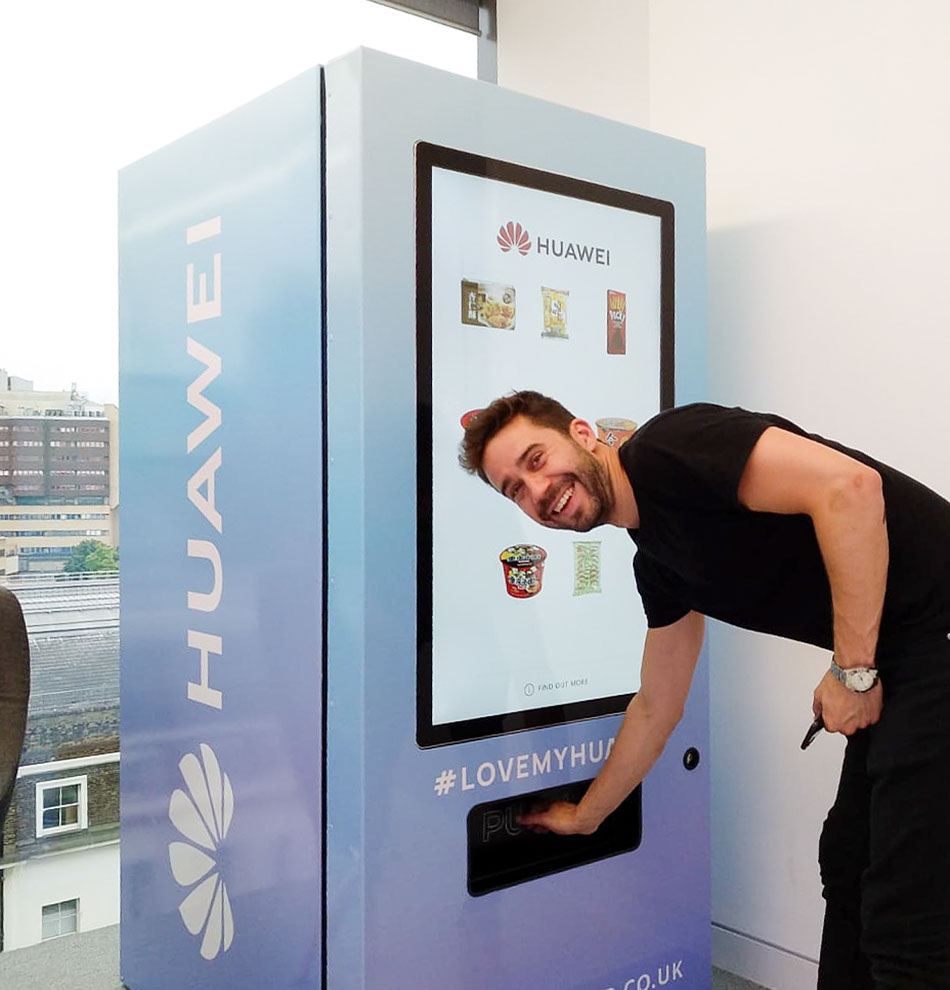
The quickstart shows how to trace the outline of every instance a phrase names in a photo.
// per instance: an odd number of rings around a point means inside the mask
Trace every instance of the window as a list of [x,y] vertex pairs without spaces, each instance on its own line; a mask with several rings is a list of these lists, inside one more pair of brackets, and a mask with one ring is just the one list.
[[[117,47],[78,4],[55,4],[56,31],[47,31],[42,4],[18,4],[10,36],[42,39],[47,54],[38,61],[31,45],[3,46],[0,82],[25,90],[23,113],[5,127],[4,174],[16,180],[0,183],[0,213],[6,226],[32,234],[55,228],[44,275],[39,274],[34,249],[5,258],[0,296],[7,325],[30,326],[36,306],[30,299],[45,298],[44,320],[36,331],[19,334],[17,354],[0,353],[9,370],[36,381],[34,419],[13,418],[29,397],[0,390],[0,513],[11,516],[0,527],[0,584],[9,581],[36,598],[27,615],[34,658],[34,697],[45,691],[49,708],[30,710],[30,746],[23,763],[50,759],[47,719],[63,737],[62,758],[84,751],[86,732],[112,738],[118,728],[118,690],[111,694],[118,644],[108,649],[97,641],[115,624],[112,605],[102,605],[102,578],[54,573],[72,548],[45,546],[45,537],[8,538],[10,530],[43,531],[58,544],[86,538],[106,540],[117,531],[118,510],[109,504],[110,458],[118,447],[118,431],[98,408],[84,408],[80,396],[88,392],[90,404],[116,401],[115,171],[249,101],[318,63],[363,45],[475,76],[475,37],[364,0],[279,0],[273,17],[219,2],[186,5],[191,22],[188,32],[160,18],[160,40]],[[31,941],[88,930],[88,925],[119,922],[118,890],[93,872],[80,885],[67,879],[93,858],[83,847],[115,848],[112,789],[101,809],[97,795],[97,772],[70,766],[20,779],[4,850],[8,863],[45,855],[44,866],[61,881],[49,889],[39,869],[15,867],[21,886],[9,885],[3,910],[12,922],[15,894],[29,897],[19,930]],[[75,102],[90,109],[83,129],[91,136],[81,143],[52,194],[37,160],[53,161],[61,144],[52,137],[75,122]],[[216,50],[214,80],[165,71],[169,64],[191,64],[207,47],[195,39],[215,32],[223,10],[229,11],[229,31]],[[39,976],[47,967],[41,947],[26,959],[24,976],[6,980],[0,961],[0,990],[11,984],[54,986]],[[90,982],[85,955],[69,964],[77,969],[58,981],[63,988]],[[75,716],[87,699],[103,697],[103,729],[98,718]],[[62,664],[90,662],[84,679],[70,674],[68,685],[57,678]],[[68,643],[53,643],[49,624],[77,623]],[[107,0],[95,9],[123,22],[128,4]],[[49,269],[68,272],[66,292],[48,292]],[[68,519],[80,537],[45,526],[47,514]],[[41,396],[77,380],[77,399]],[[77,285],[81,294],[84,323],[78,331],[75,317]],[[109,122],[124,113],[133,126],[116,129]],[[103,100],[102,80],[123,78],[122,88],[108,87]],[[265,50],[269,57],[248,62],[247,50]],[[94,919],[86,885],[98,889]],[[134,114],[134,107],[149,105],[149,114]],[[86,930],[77,915],[82,900]],[[71,99],[62,99],[64,80]]]
[[42,906],[42,939],[45,940],[77,932],[78,928],[78,899]]
[[[77,777],[43,782],[36,784],[36,836],[41,837],[85,829],[87,825],[87,779],[85,775]],[[34,550],[48,550],[51,548],[34,548]]]

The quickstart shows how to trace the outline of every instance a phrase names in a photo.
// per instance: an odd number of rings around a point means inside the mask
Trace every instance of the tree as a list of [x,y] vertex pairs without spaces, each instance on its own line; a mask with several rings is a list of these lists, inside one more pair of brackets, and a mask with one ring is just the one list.
[[71,555],[64,568],[65,572],[80,572],[110,570],[116,570],[118,566],[118,551],[100,541],[90,539],[82,541],[74,547]]

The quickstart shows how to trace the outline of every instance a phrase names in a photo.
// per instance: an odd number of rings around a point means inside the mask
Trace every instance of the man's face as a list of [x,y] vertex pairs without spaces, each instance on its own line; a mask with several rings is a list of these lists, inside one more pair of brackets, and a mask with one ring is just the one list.
[[570,437],[552,428],[537,425],[523,416],[517,416],[497,433],[486,445],[483,458],[483,469],[493,487],[514,502],[530,517],[546,527],[585,532],[604,522],[612,504],[606,469],[592,452],[597,442],[587,424],[577,420],[572,423]]

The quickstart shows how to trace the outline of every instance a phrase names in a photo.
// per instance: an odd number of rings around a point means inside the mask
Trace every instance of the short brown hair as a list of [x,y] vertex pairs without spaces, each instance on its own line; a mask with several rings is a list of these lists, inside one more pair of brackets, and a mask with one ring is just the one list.
[[459,463],[468,473],[476,474],[490,484],[483,468],[484,451],[487,444],[499,431],[518,415],[523,415],[537,425],[551,428],[570,436],[570,424],[575,418],[573,414],[557,401],[536,391],[523,390],[495,399],[487,408],[480,410],[469,419],[460,447]]

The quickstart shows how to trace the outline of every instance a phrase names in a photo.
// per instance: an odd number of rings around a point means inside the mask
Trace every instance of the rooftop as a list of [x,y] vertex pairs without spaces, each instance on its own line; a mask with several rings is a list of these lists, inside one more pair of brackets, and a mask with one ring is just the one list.
[[116,706],[119,702],[119,629],[115,626],[110,628],[85,629],[31,636],[31,692],[29,714],[33,716]]
[[19,600],[28,629],[31,660],[31,691],[29,713],[31,717],[114,707],[119,705],[119,585],[117,572],[107,572],[97,577],[81,575],[32,575],[8,578],[6,585]]

